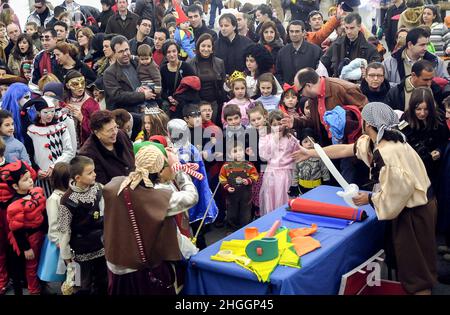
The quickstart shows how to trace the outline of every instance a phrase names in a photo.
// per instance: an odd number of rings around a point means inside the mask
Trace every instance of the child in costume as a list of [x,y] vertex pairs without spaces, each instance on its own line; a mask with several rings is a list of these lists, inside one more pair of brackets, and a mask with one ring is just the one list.
[[0,110],[0,135],[3,139],[6,145],[6,149],[4,155],[5,159],[7,163],[14,162],[17,160],[21,160],[27,162],[30,166],[30,159],[25,147],[23,143],[17,140],[14,136],[14,122],[12,116],[10,112],[4,110]]
[[81,275],[81,282],[80,287],[75,288],[76,293],[83,294],[90,294],[92,286],[95,294],[106,294],[106,284],[107,280],[106,269],[105,252],[103,242],[103,223],[104,203],[102,193],[102,185],[95,182],[95,168],[93,160],[84,156],[76,156],[70,163],[70,177],[69,188],[63,196],[58,211],[58,215],[57,224],[60,235],[59,241],[60,247],[60,254],[66,263],[70,263],[73,261],[79,264]]
[[181,48],[180,52],[180,56],[182,60],[186,60],[187,58],[192,59],[196,56],[195,51],[195,42],[194,33],[192,27],[190,27],[190,23],[188,18],[182,9],[175,0],[172,1],[172,2],[176,12],[173,12],[177,15],[176,18],[176,24],[177,26],[175,30],[174,39]]
[[52,173],[54,165],[59,162],[69,162],[75,154],[75,150],[72,146],[72,143],[66,125],[56,120],[55,115],[55,103],[46,96],[28,101],[24,108],[29,108],[33,107],[37,113],[35,123],[29,126],[27,132],[32,141],[34,149],[34,156],[31,157],[37,167],[39,180],[36,184],[44,189],[46,196],[50,196],[52,191],[50,183],[50,177]]
[[48,232],[45,238],[38,270],[38,276],[42,281],[51,282],[61,282],[65,280],[64,272],[66,268],[61,268],[59,244],[59,236],[57,220],[58,220],[58,209],[60,205],[61,198],[68,189],[70,176],[69,167],[69,163],[59,162],[55,164],[51,178],[52,186],[54,190],[50,197],[47,200],[46,207],[48,222]]
[[271,133],[259,139],[260,157],[268,161],[260,193],[260,207],[261,215],[264,215],[287,203],[288,201],[288,193],[292,180],[293,159],[291,156],[293,152],[297,151],[300,146],[297,139],[281,124],[281,120],[284,118],[284,114],[279,110],[275,110],[269,114],[269,122],[271,129]]
[[231,91],[230,92],[232,99],[228,102],[223,105],[222,112],[222,123],[224,128],[228,125],[223,116],[223,112],[225,108],[231,104],[237,105],[240,109],[241,113],[242,125],[247,127],[249,123],[247,113],[248,106],[250,105],[251,101],[247,93],[247,89],[245,75],[244,73],[238,71],[234,71],[229,80],[230,86]]
[[11,257],[12,261],[11,266],[10,275],[13,281],[14,290],[16,295],[22,295],[22,291],[21,276],[23,272],[21,260],[25,257],[25,272],[28,285],[29,294],[40,294],[41,289],[37,273],[40,253],[46,227],[44,213],[46,200],[42,188],[38,187],[34,187],[33,183],[36,176],[35,171],[27,164],[21,160],[5,165],[0,171],[0,189],[2,193],[2,200],[7,200],[4,204],[8,205],[6,209],[6,216],[7,228],[9,229],[8,236],[14,252]]
[[227,192],[226,198],[227,220],[228,225],[234,230],[236,230],[250,223],[252,218],[252,186],[258,179],[258,173],[255,167],[251,162],[245,161],[245,149],[243,143],[235,142],[227,145],[227,147],[229,154],[230,162],[225,162],[221,169],[219,179],[221,184]]
[[[318,186],[322,185],[323,181],[330,181],[330,175],[328,169],[320,158],[312,158],[297,163],[293,173],[293,179],[289,194],[292,197],[297,197],[300,193],[302,194]],[[317,142],[317,138],[315,135],[313,130],[309,128],[305,128],[300,135],[299,140],[302,146],[308,149],[313,148],[313,143],[309,138]]]
[[[7,253],[9,244],[8,239],[8,231],[6,217],[6,207],[8,205],[4,202],[8,201],[3,199],[5,198],[0,198],[0,295],[6,294],[7,286],[9,281],[7,269]],[[5,152],[6,146],[4,142],[0,136],[0,169],[6,164],[6,160],[4,156]]]
[[[208,184],[207,176],[203,160],[198,150],[190,142],[189,130],[186,122],[180,119],[174,119],[168,122],[167,128],[170,138],[173,144],[173,151],[177,154],[181,164],[192,163],[198,164],[198,168],[197,171],[203,175],[203,179],[201,180],[194,178],[193,182],[197,189],[199,194],[199,200],[197,204],[189,210],[189,216],[192,229],[194,234],[195,234],[206,211],[207,212],[204,224],[210,224],[217,218],[218,210],[213,198],[211,190]],[[205,228],[201,230],[203,234],[199,234],[197,246],[201,249],[206,247],[206,243],[204,237]]]

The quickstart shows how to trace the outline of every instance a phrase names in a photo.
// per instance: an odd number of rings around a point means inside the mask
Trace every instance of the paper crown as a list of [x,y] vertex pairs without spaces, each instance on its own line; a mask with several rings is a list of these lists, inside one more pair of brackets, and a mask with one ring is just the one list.
[[155,106],[150,106],[152,107],[146,107],[144,111],[144,114],[147,115],[157,115],[161,113],[161,109],[159,107]]
[[180,6],[176,1],[177,0],[172,0],[173,7],[175,8],[175,12],[171,13],[175,16],[176,20],[176,24],[178,25],[185,22],[188,22],[189,20],[188,18]]
[[236,70],[237,71],[234,71],[230,77],[230,82],[233,82],[237,80],[241,80],[245,81],[246,79],[246,77],[244,73]]

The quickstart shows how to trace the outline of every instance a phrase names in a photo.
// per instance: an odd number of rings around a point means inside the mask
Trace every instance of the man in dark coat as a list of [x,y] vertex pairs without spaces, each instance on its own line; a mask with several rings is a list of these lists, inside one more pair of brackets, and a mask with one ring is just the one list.
[[295,74],[301,69],[309,67],[316,70],[323,52],[320,47],[304,40],[305,28],[303,21],[292,21],[287,27],[291,43],[282,48],[278,53],[276,63],[276,77],[280,84],[287,83],[292,85],[293,83]]
[[339,77],[344,61],[347,60],[351,61],[357,58],[365,59],[369,63],[376,61],[381,61],[381,58],[374,46],[368,43],[363,34],[360,30],[362,21],[360,15],[356,13],[349,13],[344,19],[344,27],[345,35],[338,38],[327,51],[325,55],[321,59],[321,61],[327,69],[330,76]]
[[110,18],[106,27],[105,33],[110,34],[108,33],[113,33],[120,34],[124,36],[129,40],[135,37],[137,32],[137,25],[139,18],[137,15],[131,12],[127,9],[128,5],[128,0],[118,0],[117,5],[118,10],[116,14]]
[[129,44],[124,36],[118,35],[111,40],[111,49],[115,52],[116,62],[113,64],[105,71],[103,79],[106,93],[106,101],[108,109],[124,108],[131,112],[139,112],[139,105],[144,104],[145,100],[155,99],[156,95],[148,87],[142,86],[139,80],[136,69],[137,65],[131,58]]
[[392,5],[388,8],[384,18],[382,28],[385,35],[385,39],[389,50],[391,53],[395,47],[396,35],[398,28],[398,21],[401,13],[406,10],[406,6],[404,0],[395,0]]
[[244,53],[247,48],[254,43],[246,37],[237,34],[237,22],[236,18],[233,14],[227,13],[221,16],[219,20],[220,30],[219,37],[215,44],[215,56],[223,60],[224,60],[226,74],[231,75],[235,70],[242,71],[245,69],[245,62]]
[[194,4],[187,7],[186,12],[187,15],[189,19],[191,27],[192,27],[194,34],[195,41],[197,41],[200,36],[205,33],[209,34],[213,37],[213,41],[216,41],[218,37],[216,32],[214,30],[210,29],[207,27],[205,22],[202,18],[203,14],[202,9],[201,7],[195,4]]

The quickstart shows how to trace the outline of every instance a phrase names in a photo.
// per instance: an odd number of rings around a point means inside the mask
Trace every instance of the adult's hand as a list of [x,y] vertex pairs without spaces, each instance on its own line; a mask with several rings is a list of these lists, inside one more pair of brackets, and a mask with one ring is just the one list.
[[155,99],[156,98],[156,94],[151,91],[153,90],[150,90],[150,89],[146,87],[142,87],[145,98],[147,100]]
[[305,161],[306,160],[310,158],[311,158],[311,154],[310,150],[307,149],[301,146],[300,146],[299,150],[292,153],[291,157],[297,162]]
[[28,260],[33,260],[35,257],[33,249],[29,248],[31,249],[24,251],[25,259]]
[[281,121],[282,126],[283,126],[289,129],[292,129],[294,125],[294,118],[289,115],[285,114]]
[[353,202],[356,206],[362,206],[368,204],[369,204],[369,194],[365,192],[359,192],[358,195],[352,198]]

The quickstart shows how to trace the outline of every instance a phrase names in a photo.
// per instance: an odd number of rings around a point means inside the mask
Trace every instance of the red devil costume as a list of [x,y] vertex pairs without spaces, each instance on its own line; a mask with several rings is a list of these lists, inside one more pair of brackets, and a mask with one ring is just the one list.
[[[23,175],[30,171],[32,179],[36,180],[36,173],[29,165],[21,161],[17,161],[4,166],[0,171],[0,199],[3,205],[8,205],[1,211],[6,212],[6,223],[3,219],[2,228],[8,229],[7,236],[16,256],[17,257],[23,256],[25,251],[32,249],[34,253],[34,258],[30,260],[25,260],[25,272],[30,294],[40,294],[40,289],[39,281],[36,274],[39,261],[39,255],[45,232],[44,219],[44,215],[46,200],[42,188],[37,187],[31,188],[26,195],[19,194],[12,188],[13,184],[17,184]],[[16,285],[19,281],[21,270],[17,270],[17,264],[13,264],[11,272],[11,277]]]

